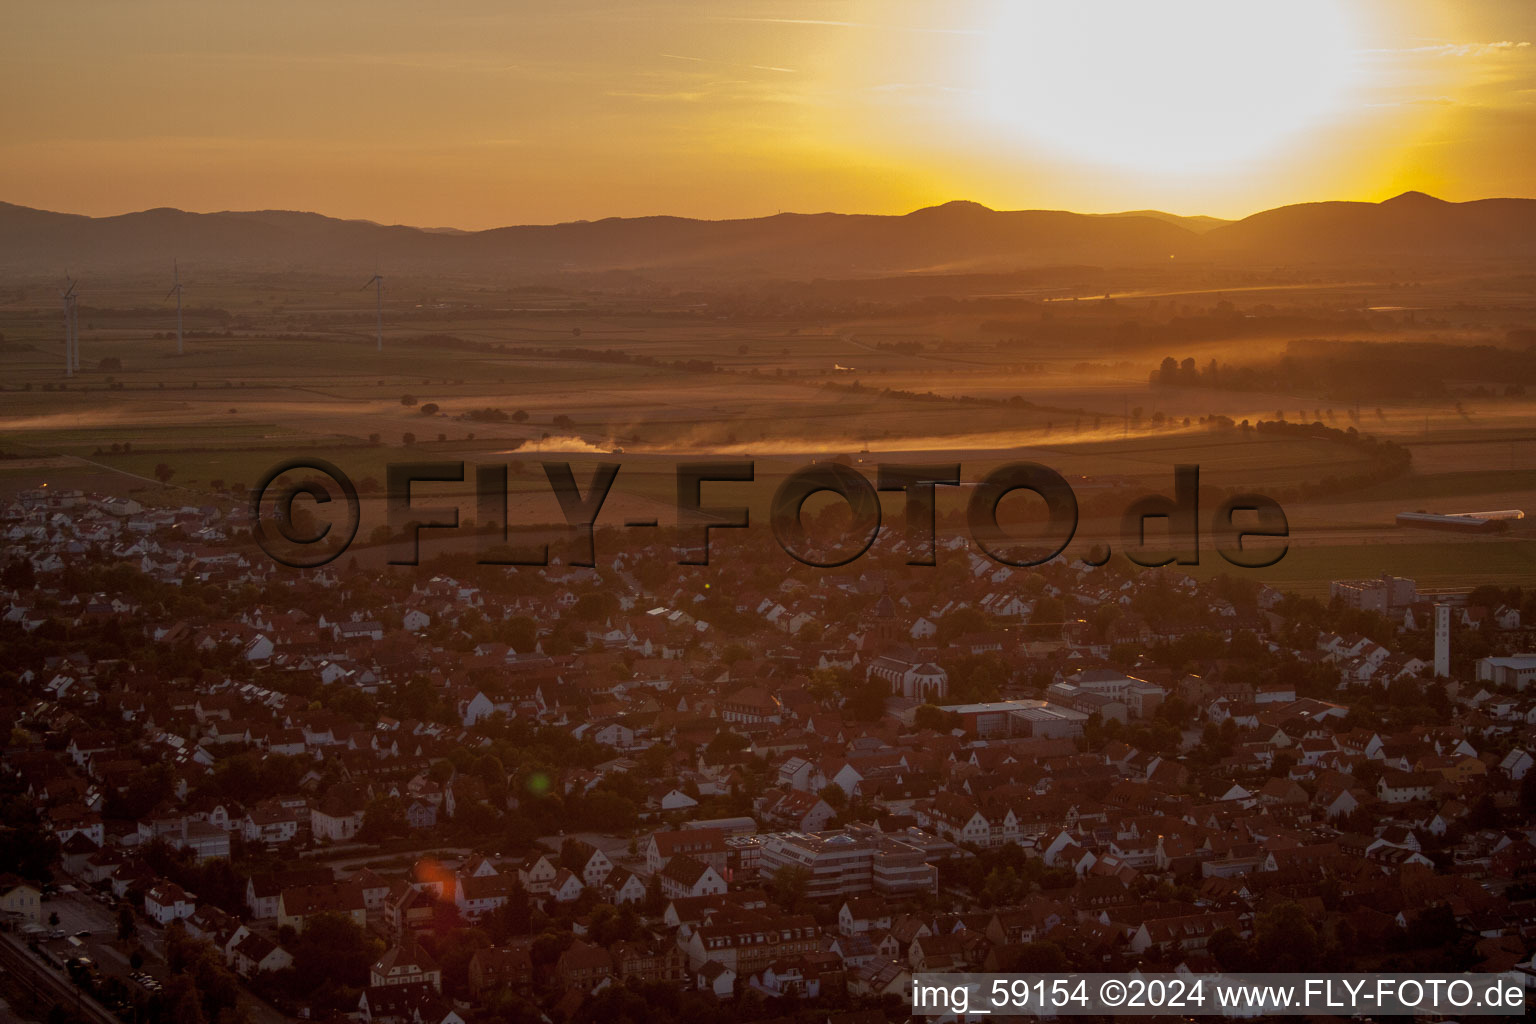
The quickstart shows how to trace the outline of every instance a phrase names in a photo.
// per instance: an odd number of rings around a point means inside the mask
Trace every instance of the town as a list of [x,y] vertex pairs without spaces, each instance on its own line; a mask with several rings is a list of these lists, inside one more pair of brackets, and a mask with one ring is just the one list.
[[709,565],[679,565],[662,532],[605,549],[591,568],[553,551],[546,567],[480,566],[470,552],[370,570],[349,559],[297,572],[264,556],[239,502],[184,507],[40,487],[0,503],[0,704],[6,736],[0,792],[0,994],[51,1022],[359,1020],[366,1024],[519,1024],[658,1019],[867,1023],[908,1017],[914,975],[965,971],[1421,969],[1523,972],[1536,987],[1536,744],[1536,590],[1493,586],[1423,590],[1404,577],[1335,580],[1326,603],[1229,575],[1059,559],[1029,570],[998,563],[957,530],[939,536],[935,566],[908,567],[924,541],[886,530],[858,565],[827,572],[792,561],[760,530],[722,531]]

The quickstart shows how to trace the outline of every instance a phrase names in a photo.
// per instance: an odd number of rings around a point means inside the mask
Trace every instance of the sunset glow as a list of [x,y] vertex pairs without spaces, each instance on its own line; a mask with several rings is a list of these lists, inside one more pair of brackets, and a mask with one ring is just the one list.
[[610,3],[582,0],[553,8],[477,0],[431,9],[395,2],[276,3],[259,8],[149,0],[142,4],[82,3],[63,21],[44,5],[18,6],[0,43],[0,82],[13,100],[0,111],[0,197],[27,205],[100,215],[169,204],[194,210],[292,208],[391,222],[466,227],[664,213],[715,218],[829,210],[893,213],[961,197],[999,208],[1051,207],[1103,212],[1147,207],[1231,217],[1290,202],[1329,198],[1377,199],[1413,187],[1454,199],[1525,194],[1536,114],[1536,11],[1528,4],[1404,0],[1299,0],[1291,3],[1092,0],[1069,4],[1011,0],[816,0]]
[[1203,172],[1267,153],[1342,112],[1353,80],[1355,55],[1351,27],[1338,0],[1300,0],[1280,6],[1234,3],[1223,0],[1165,0],[1159,3],[1095,0],[1066,4],[997,2],[993,29],[980,47],[975,99],[986,129],[1005,135],[1012,133],[1049,154],[1135,170]]

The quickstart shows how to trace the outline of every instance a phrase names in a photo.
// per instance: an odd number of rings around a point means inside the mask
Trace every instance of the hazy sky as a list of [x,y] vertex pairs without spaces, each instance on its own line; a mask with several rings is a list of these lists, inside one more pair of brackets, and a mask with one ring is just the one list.
[[63,0],[8,6],[0,50],[0,200],[97,216],[163,205],[196,210],[290,208],[391,222],[472,228],[620,215],[756,216],[781,210],[897,213],[961,197],[999,208],[1137,209],[1238,216],[1283,203],[1329,198],[1380,199],[1413,187],[1453,199],[1536,194],[1536,3],[1520,0],[583,0],[536,4],[522,0],[266,0],[258,5],[222,0]]

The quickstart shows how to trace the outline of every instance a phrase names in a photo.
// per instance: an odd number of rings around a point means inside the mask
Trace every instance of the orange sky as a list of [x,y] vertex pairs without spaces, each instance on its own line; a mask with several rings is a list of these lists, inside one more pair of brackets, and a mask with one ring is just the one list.
[[97,216],[162,205],[196,210],[291,208],[390,222],[471,228],[619,215],[757,216],[782,210],[892,213],[962,197],[1000,208],[1135,209],[1236,216],[1284,203],[1326,198],[1379,199],[1413,187],[1453,199],[1536,194],[1536,5],[1524,0],[1036,0],[570,0],[557,4],[488,0],[433,4],[402,0],[272,0],[263,4],[169,0],[66,0],[12,6],[0,46],[0,200]]

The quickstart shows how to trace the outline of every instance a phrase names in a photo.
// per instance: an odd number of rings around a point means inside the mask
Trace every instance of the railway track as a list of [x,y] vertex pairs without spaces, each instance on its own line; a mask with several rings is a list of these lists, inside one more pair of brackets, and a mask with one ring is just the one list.
[[42,1005],[56,1005],[73,1010],[77,1016],[91,1024],[121,1024],[118,1018],[103,1007],[92,997],[73,984],[68,978],[42,963],[8,936],[0,936],[0,967],[19,985],[24,988]]

